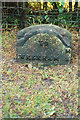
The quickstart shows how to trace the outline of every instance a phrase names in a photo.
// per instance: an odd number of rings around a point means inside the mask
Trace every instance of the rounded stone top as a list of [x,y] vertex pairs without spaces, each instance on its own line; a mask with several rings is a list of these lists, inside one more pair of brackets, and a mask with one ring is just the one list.
[[28,39],[34,35],[36,35],[40,33],[54,34],[55,36],[59,38],[66,47],[70,47],[71,49],[72,38],[71,33],[67,30],[56,25],[48,24],[41,24],[39,25],[33,25],[29,27],[23,29],[18,32],[17,38],[18,38],[17,42],[17,46],[23,46]]

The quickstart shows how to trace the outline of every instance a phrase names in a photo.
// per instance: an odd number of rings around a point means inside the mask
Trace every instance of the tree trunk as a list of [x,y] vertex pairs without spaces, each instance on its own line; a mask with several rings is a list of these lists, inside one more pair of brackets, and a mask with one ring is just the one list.
[[43,9],[46,10],[47,10],[47,2],[44,2],[43,5]]
[[72,0],[68,0],[70,1],[69,4],[69,12],[73,11],[72,10]]
[[[56,2],[54,2],[52,3],[53,7],[53,11],[52,9],[53,15],[53,22],[51,23],[54,23],[55,19],[57,20],[59,13],[59,12]],[[56,21],[55,24],[58,25],[58,21]]]
[[57,2],[52,3],[54,4],[53,7],[53,9],[58,9],[56,3]]
[[74,16],[75,20],[78,21],[78,27],[76,29],[78,33],[79,31],[79,19],[78,6],[78,2],[75,2],[74,9],[74,13],[75,11]]
[[77,11],[78,6],[78,2],[75,2],[74,9],[74,11]]
[[78,17],[77,14],[78,8],[77,10],[78,6],[78,2],[75,2],[74,9],[72,17],[73,20],[75,21],[77,18]]

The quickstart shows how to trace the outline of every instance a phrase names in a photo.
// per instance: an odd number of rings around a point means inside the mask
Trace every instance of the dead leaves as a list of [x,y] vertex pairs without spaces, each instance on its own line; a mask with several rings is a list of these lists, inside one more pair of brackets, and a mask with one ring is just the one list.
[[[67,116],[71,113],[74,118],[78,113],[77,114],[78,100],[78,93],[77,89],[78,87],[77,68],[78,68],[77,63],[73,61],[73,63],[70,67],[69,65],[57,66],[45,67],[41,69],[39,69],[39,66],[33,66],[32,63],[27,64],[17,63],[18,62],[14,61],[14,58],[16,58],[16,51],[15,46],[13,49],[14,42],[16,45],[16,40],[14,32],[13,33],[9,33],[12,35],[10,36],[8,32],[7,34],[5,31],[4,35],[8,37],[5,38],[7,38],[6,42],[3,43],[4,48],[5,46],[5,51],[3,52],[3,56],[4,58],[2,62],[2,70],[3,78],[2,85],[3,83],[2,91],[3,105],[2,103],[3,109],[4,117],[10,115],[8,116],[15,117],[27,117],[25,116],[32,117],[39,116],[43,118],[44,117],[52,117],[52,118],[56,116],[59,117]],[[78,59],[77,56],[76,59]]]

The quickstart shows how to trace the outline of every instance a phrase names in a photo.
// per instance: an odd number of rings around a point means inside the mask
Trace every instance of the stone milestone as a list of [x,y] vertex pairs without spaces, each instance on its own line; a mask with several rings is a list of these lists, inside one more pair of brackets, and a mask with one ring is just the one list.
[[23,29],[18,32],[17,39],[17,59],[23,61],[32,61],[45,62],[50,63],[56,65],[64,65],[70,63],[71,59],[71,52],[72,42],[72,38],[71,33],[67,30],[56,25],[48,24],[43,24],[41,25],[34,25]]

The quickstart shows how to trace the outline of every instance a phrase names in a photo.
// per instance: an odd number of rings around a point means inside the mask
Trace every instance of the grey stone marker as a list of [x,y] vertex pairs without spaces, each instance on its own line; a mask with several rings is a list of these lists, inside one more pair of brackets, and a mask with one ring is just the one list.
[[70,32],[65,29],[55,25],[49,24],[44,24],[40,25],[34,25],[23,29],[18,32],[17,39],[17,61],[25,61],[23,62],[30,61],[36,62],[50,63],[56,65],[65,65],[69,63],[70,63],[71,59],[71,51],[72,41],[72,37],[70,33]]

